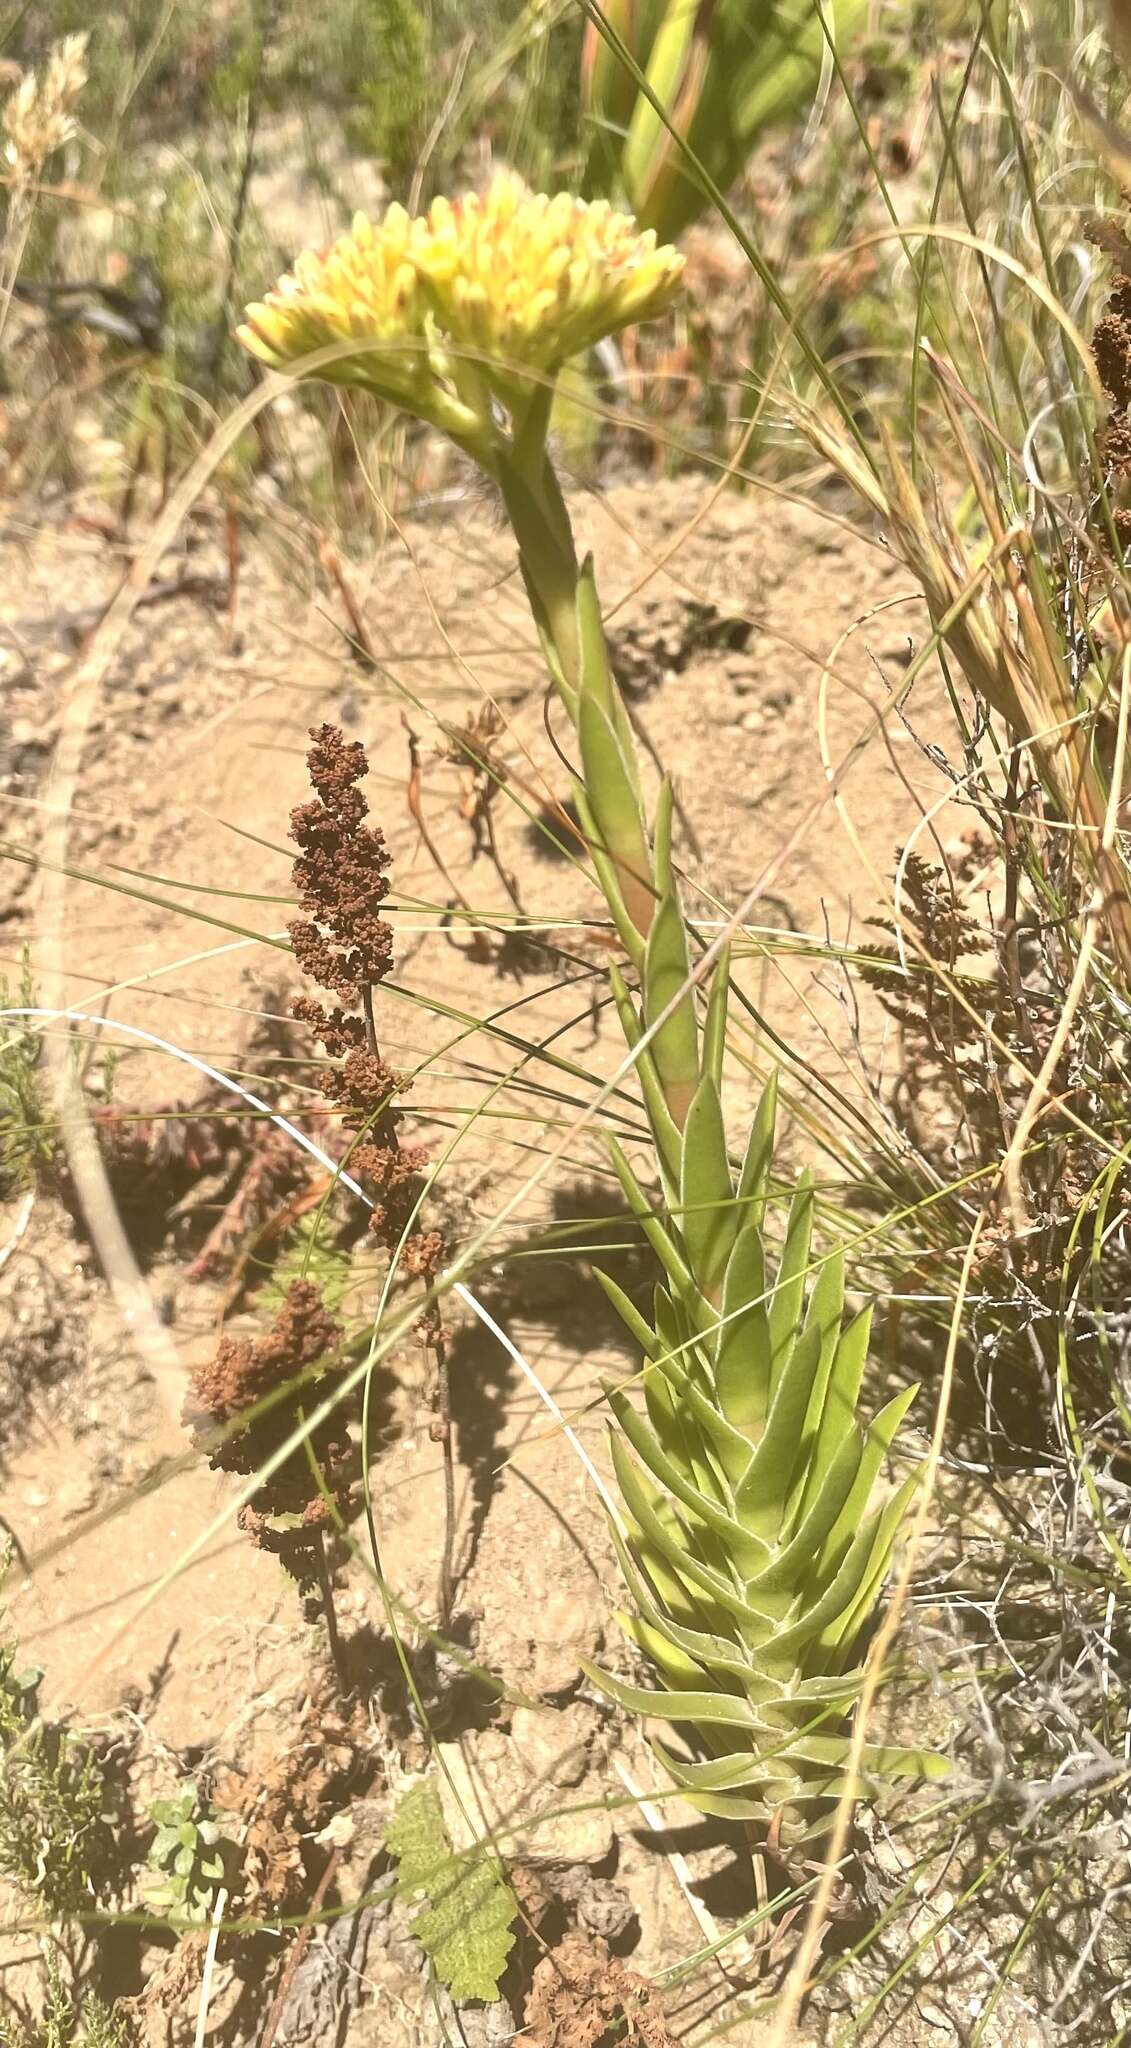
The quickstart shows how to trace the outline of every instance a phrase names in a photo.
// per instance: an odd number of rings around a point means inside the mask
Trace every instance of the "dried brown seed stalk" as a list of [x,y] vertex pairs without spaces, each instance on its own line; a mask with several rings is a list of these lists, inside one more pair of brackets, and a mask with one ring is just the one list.
[[[368,804],[358,785],[369,770],[364,748],[328,723],[312,730],[307,762],[315,797],[292,812],[291,835],[301,849],[292,873],[305,916],[288,927],[297,959],[306,974],[338,1000],[329,1008],[311,997],[297,998],[292,1013],[307,1024],[334,1062],[323,1081],[326,1094],[342,1111],[345,1128],[361,1133],[349,1156],[350,1172],[366,1186],[372,1201],[371,1230],[408,1273],[430,1284],[445,1264],[446,1246],[441,1231],[414,1229],[427,1153],[401,1142],[396,1100],[407,1084],[382,1058],[374,1022],[372,994],[393,965],[393,931],[379,910],[388,893],[389,852],[381,829],[367,825]],[[435,1416],[431,1433],[444,1449],[445,1522],[439,1599],[441,1623],[450,1617],[454,1594],[452,1556],[455,1502],[445,1330],[435,1306],[423,1310],[418,1331],[435,1358]]]

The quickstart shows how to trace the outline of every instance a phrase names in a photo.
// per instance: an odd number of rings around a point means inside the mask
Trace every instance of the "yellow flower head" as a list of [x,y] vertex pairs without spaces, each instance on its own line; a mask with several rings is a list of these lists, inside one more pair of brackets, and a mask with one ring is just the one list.
[[671,300],[679,286],[684,259],[603,202],[529,195],[515,176],[499,174],[485,195],[453,203],[437,199],[426,217],[412,219],[395,204],[375,226],[363,216],[322,257],[308,251],[260,304],[251,305],[238,335],[246,348],[274,367],[286,367],[330,344],[355,344],[318,372],[333,381],[362,384],[466,439],[489,431],[491,395],[509,407],[529,388],[528,372],[552,376],[564,361],[628,324],[653,315]]
[[413,235],[412,260],[431,293],[438,321],[451,340],[482,352],[503,375],[530,369],[546,373],[626,325],[655,314],[675,296],[684,262],[672,247],[657,248],[654,232],[638,233],[630,217],[613,211],[605,201],[589,204],[570,195],[528,195],[518,179],[505,173],[498,175],[483,199],[474,195],[454,205],[439,198]]
[[368,386],[396,402],[412,406],[415,395],[426,391],[435,373],[428,363],[427,311],[409,252],[415,226],[403,208],[394,204],[376,229],[362,213],[355,215],[352,230],[338,238],[324,255],[306,250],[261,302],[250,304],[236,336],[247,349],[273,368],[286,368],[315,352],[338,344],[342,352],[321,366],[318,373],[330,381]]

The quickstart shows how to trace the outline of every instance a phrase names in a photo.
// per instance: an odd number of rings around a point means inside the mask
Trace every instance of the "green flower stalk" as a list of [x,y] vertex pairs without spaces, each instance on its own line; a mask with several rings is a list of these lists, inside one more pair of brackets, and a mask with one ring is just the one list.
[[[546,442],[554,380],[564,361],[622,326],[660,311],[679,288],[680,258],[605,206],[530,196],[505,176],[480,200],[440,201],[419,221],[393,207],[379,226],[359,223],[323,257],[305,256],[239,330],[246,345],[273,366],[303,371],[303,357],[337,342],[341,352],[316,374],[367,387],[451,433],[501,488],[551,672],[576,734],[578,815],[627,963],[612,975],[615,1005],[640,1078],[664,1201],[659,1209],[614,1141],[612,1163],[662,1272],[649,1322],[608,1277],[603,1284],[641,1350],[644,1409],[610,1385],[613,1460],[627,1515],[613,1535],[633,1606],[622,1622],[657,1675],[656,1689],[633,1687],[597,1670],[592,1678],[630,1711],[684,1730],[686,1752],[657,1745],[669,1774],[692,1802],[801,1842],[820,1832],[843,1789],[864,1645],[917,1474],[885,1499],[874,1497],[879,1474],[916,1389],[895,1396],[869,1424],[856,1418],[870,1326],[867,1311],[845,1324],[843,1259],[812,1260],[813,1188],[802,1180],[791,1208],[775,1275],[768,1275],[764,1224],[774,1132],[774,1087],[757,1112],[740,1167],[732,1168],[722,1112],[729,967],[719,961],[702,1014],[672,862],[672,790],[665,780],[649,825],[631,726],[611,669],[591,560],[580,564]],[[938,1775],[941,1759],[870,1745],[862,1760],[863,1791],[893,1777]]]

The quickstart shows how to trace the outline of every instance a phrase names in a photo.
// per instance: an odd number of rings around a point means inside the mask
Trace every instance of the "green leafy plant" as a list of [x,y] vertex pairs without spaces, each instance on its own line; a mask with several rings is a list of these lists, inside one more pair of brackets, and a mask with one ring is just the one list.
[[707,6],[699,0],[605,0],[600,27],[590,8],[582,55],[582,104],[593,130],[586,176],[590,190],[625,200],[640,221],[667,240],[680,234],[711,204],[688,153],[724,193],[735,182],[764,132],[778,122],[803,120],[817,92],[832,40],[842,45],[868,12],[857,0],[735,0]]
[[205,1924],[211,1917],[219,1890],[229,1883],[237,1845],[225,1831],[225,1816],[216,1810],[193,1783],[187,1783],[176,1796],[154,1802],[149,1811],[158,1828],[148,1853],[150,1877],[144,1891],[150,1907],[179,1923],[191,1926]]
[[493,1855],[483,1846],[462,1854],[453,1851],[445,1826],[439,1793],[432,1778],[424,1778],[413,1784],[400,1800],[386,1834],[386,1847],[398,1863],[398,1889],[402,1897],[426,1901],[412,1922],[412,1931],[427,1953],[441,1981],[456,1999],[496,2000],[507,1959],[514,1942],[513,1924],[519,1907]]
[[366,112],[352,124],[359,142],[382,158],[396,176],[410,175],[424,135],[427,113],[430,63],[434,61],[426,16],[413,0],[366,0],[360,40],[370,59],[359,88]]
[[55,1914],[68,1914],[91,1904],[103,1889],[114,1862],[112,1829],[107,1813],[103,1774],[93,1753],[65,1728],[41,1718],[38,1693],[43,1674],[36,1668],[19,1669],[17,1647],[9,1642],[0,1645],[0,1874]]
[[[626,1684],[604,1671],[589,1671],[600,1688],[636,1714],[693,1728],[707,1759],[691,1762],[656,1744],[669,1774],[701,1809],[776,1827],[787,1845],[819,1833],[842,1790],[849,1745],[845,1725],[860,1685],[859,1652],[918,1473],[913,1470],[887,1500],[874,1505],[875,1482],[917,1389],[904,1389],[867,1424],[857,1414],[872,1315],[866,1308],[844,1325],[844,1261],[840,1252],[812,1261],[813,1186],[804,1177],[794,1194],[776,1274],[769,1274],[764,1227],[775,1101],[772,1083],[754,1122],[742,1172],[731,1176],[715,1075],[705,1069],[691,1103],[680,1151],[679,1222],[659,1217],[618,1147],[613,1160],[626,1194],[644,1224],[666,1274],[649,1324],[607,1275],[603,1286],[644,1351],[645,1417],[622,1388],[606,1388],[617,1423],[611,1453],[630,1522],[613,1536],[635,1609],[621,1623],[665,1682],[660,1692]],[[946,1763],[921,1751],[867,1745],[863,1751],[861,1793],[874,1793],[884,1779],[942,1775]],[[725,1004],[725,969],[715,982],[715,1017]]]

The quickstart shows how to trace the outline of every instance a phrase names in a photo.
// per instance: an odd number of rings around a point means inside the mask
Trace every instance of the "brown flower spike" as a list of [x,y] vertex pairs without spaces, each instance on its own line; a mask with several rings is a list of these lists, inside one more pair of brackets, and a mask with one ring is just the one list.
[[[350,1172],[369,1186],[374,1202],[370,1228],[391,1251],[399,1247],[406,1270],[431,1278],[443,1263],[444,1243],[436,1231],[404,1237],[419,1197],[425,1152],[400,1144],[394,1100],[406,1083],[380,1056],[373,1023],[372,992],[392,966],[393,932],[378,908],[387,896],[390,859],[382,832],[365,824],[369,804],[356,785],[369,771],[361,742],[347,742],[339,729],[326,724],[312,730],[307,761],[315,797],[292,812],[291,835],[301,849],[292,874],[306,916],[288,926],[296,959],[306,974],[339,999],[331,1009],[309,997],[296,998],[292,1014],[308,1024],[336,1065],[325,1073],[324,1092],[344,1113],[344,1127],[364,1133],[349,1155]],[[424,1333],[431,1338],[438,1325],[431,1319]]]
[[[312,730],[307,762],[315,797],[292,811],[291,835],[301,849],[292,873],[305,916],[288,927],[297,960],[307,975],[337,999],[331,1008],[307,996],[295,1000],[292,1014],[308,1023],[335,1065],[326,1072],[324,1091],[343,1113],[344,1128],[361,1133],[349,1155],[350,1172],[365,1185],[373,1203],[370,1227],[408,1274],[430,1283],[445,1264],[446,1246],[441,1231],[412,1228],[419,1204],[426,1152],[401,1143],[395,1100],[407,1084],[381,1057],[374,1023],[372,991],[387,975],[392,963],[393,933],[379,910],[388,893],[389,854],[382,831],[366,824],[368,805],[358,786],[369,767],[360,742],[347,742],[338,728],[326,723]],[[435,1416],[430,1433],[444,1448],[446,1524],[440,1598],[442,1619],[447,1619],[452,1603],[451,1540],[454,1517],[454,1489],[444,1327],[437,1308],[430,1307],[418,1319],[420,1339],[433,1350],[436,1362]]]

